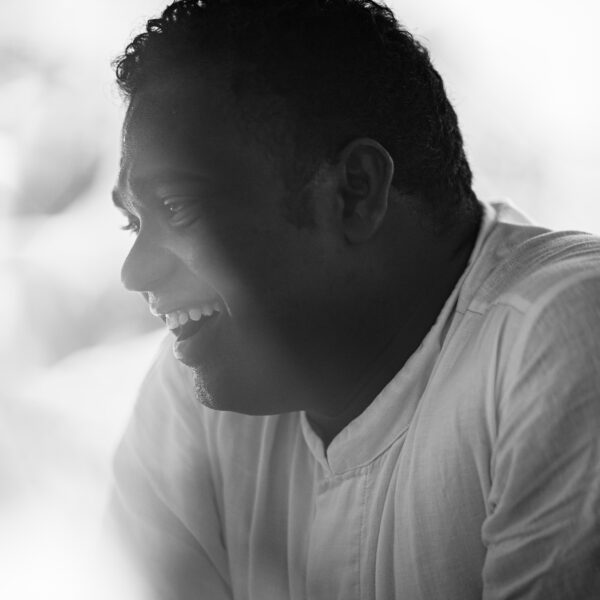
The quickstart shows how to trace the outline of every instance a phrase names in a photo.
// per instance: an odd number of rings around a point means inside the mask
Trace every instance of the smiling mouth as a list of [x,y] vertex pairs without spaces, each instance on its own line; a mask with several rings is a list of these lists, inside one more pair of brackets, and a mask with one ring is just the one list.
[[200,331],[208,322],[216,319],[221,312],[222,308],[218,301],[204,303],[200,306],[188,309],[180,309],[164,314],[158,315],[177,339],[179,341],[185,340],[191,337]]
[[207,316],[203,315],[198,321],[192,320],[188,320],[184,325],[180,325],[170,330],[174,334],[178,341],[182,341],[191,337],[200,331],[208,322],[216,319],[220,313],[214,310],[213,314]]

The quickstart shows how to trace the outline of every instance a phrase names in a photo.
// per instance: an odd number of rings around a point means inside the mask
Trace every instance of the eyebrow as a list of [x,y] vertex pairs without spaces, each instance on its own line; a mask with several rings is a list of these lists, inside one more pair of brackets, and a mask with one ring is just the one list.
[[[206,183],[210,181],[208,177],[188,171],[180,169],[164,169],[147,176],[137,177],[132,180],[130,186],[134,196],[143,196],[148,190],[165,184],[182,183]],[[133,203],[125,198],[119,189],[120,183],[112,189],[112,201],[115,206],[122,210],[129,210]],[[121,177],[118,182],[121,182]]]

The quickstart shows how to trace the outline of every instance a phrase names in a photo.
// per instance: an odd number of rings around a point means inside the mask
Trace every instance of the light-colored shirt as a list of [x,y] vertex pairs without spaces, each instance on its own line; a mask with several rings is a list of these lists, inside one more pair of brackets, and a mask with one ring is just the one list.
[[195,400],[190,372],[173,358],[167,344],[143,384],[135,413],[117,455],[115,510],[139,543],[140,560],[154,573],[160,599],[313,600],[592,600],[600,597],[600,240],[588,234],[548,231],[530,224],[508,204],[485,205],[485,217],[468,266],[423,343],[366,410],[335,437],[326,451],[303,413],[253,416],[210,410]]

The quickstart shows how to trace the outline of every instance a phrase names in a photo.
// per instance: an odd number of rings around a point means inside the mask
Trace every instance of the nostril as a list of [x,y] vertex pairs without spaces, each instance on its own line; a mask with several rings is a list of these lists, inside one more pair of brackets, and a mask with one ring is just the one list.
[[140,292],[147,301],[148,298],[148,291],[159,288],[164,278],[161,276],[156,276],[156,273],[139,272],[131,273],[122,273],[121,280],[123,285],[127,290],[135,292]]

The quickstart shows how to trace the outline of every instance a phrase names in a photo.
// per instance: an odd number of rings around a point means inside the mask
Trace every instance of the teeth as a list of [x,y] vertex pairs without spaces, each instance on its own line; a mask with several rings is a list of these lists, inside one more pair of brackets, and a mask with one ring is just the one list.
[[177,328],[179,325],[179,320],[177,314],[178,313],[170,313],[166,315],[165,315],[167,327],[172,330],[173,329]]
[[190,309],[189,313],[190,319],[194,321],[198,321],[202,318],[202,313],[201,309],[193,308],[195,309]]
[[169,329],[172,330],[184,325],[190,320],[195,321],[200,321],[203,316],[209,317],[216,312],[220,312],[220,306],[218,302],[215,302],[211,304],[205,304],[200,307],[193,308],[188,311],[184,310],[180,310],[169,313],[165,315],[166,324]]

